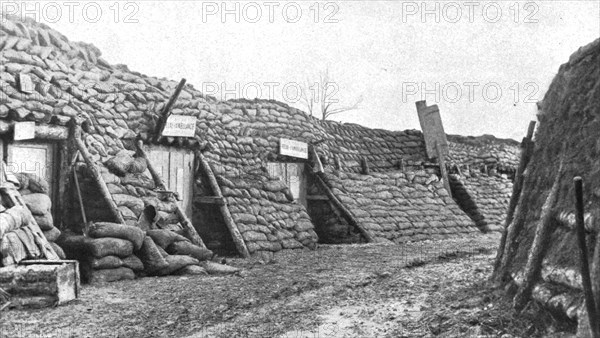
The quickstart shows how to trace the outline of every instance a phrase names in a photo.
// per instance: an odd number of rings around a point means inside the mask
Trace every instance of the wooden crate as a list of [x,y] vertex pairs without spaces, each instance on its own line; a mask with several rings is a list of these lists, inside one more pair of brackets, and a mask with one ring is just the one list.
[[79,266],[78,261],[72,260],[62,260],[60,261],[23,261],[20,265],[0,268],[0,287],[10,294],[11,308],[39,308],[64,304],[79,297],[80,289],[80,283]]

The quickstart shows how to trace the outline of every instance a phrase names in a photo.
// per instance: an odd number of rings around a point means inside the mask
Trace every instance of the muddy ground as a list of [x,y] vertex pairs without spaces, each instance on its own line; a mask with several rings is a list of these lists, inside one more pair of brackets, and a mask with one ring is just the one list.
[[542,329],[553,324],[535,317],[533,313],[514,315],[499,291],[490,289],[486,283],[499,238],[495,235],[480,235],[444,241],[430,241],[400,245],[322,245],[316,250],[289,251],[278,254],[271,264],[232,259],[228,263],[245,269],[239,276],[176,276],[149,278],[84,287],[80,299],[67,305],[41,310],[14,310],[2,313],[0,337],[298,337],[529,337],[541,335]]

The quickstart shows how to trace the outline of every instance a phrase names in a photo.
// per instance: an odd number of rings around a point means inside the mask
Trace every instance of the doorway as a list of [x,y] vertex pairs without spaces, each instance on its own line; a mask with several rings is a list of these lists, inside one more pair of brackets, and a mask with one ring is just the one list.
[[281,179],[289,188],[295,202],[302,204],[307,209],[307,195],[306,190],[307,182],[305,174],[305,162],[299,162],[285,163],[281,162],[269,162],[267,165],[267,169],[271,177],[275,177]]

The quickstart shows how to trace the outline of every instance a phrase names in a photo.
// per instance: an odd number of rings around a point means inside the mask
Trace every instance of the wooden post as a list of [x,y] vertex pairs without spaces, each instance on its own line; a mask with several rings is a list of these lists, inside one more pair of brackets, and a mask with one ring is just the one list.
[[596,317],[596,307],[591,284],[588,257],[588,253],[585,236],[584,215],[584,209],[582,179],[581,177],[575,177],[574,182],[576,202],[576,227],[579,247],[580,249],[580,264],[582,283],[585,299],[586,308],[592,333],[594,338],[600,338],[600,329],[598,325],[599,323]]
[[[250,256],[250,254],[242,237],[231,215],[227,205],[224,203],[223,205],[219,205],[219,209],[223,217],[225,223],[232,237],[234,243],[239,253],[246,258]],[[200,167],[207,177],[214,195],[218,198],[223,198],[222,192],[214,174],[209,164],[200,151],[198,151],[197,155]]]
[[313,144],[311,147],[311,152],[314,158],[314,164],[313,169],[314,167],[315,172],[324,172],[324,168],[321,161],[319,157],[318,151],[317,151],[315,146]]
[[[177,202],[172,194],[169,194],[168,198],[169,202],[173,203],[176,207],[175,211],[180,221],[182,226],[188,237],[192,243],[203,248],[207,248],[206,247],[200,236],[199,236],[192,223],[187,216],[181,207]],[[135,143],[138,149],[138,153],[146,160],[148,169],[157,187],[165,192],[168,189],[144,150],[144,145],[142,140],[139,140]]]
[[536,228],[534,240],[530,248],[527,262],[525,267],[524,280],[520,289],[515,296],[513,304],[517,311],[521,311],[530,299],[533,288],[537,280],[539,279],[542,266],[542,262],[546,251],[549,245],[549,238],[553,229],[553,217],[554,213],[553,209],[557,199],[560,188],[560,183],[563,173],[563,168],[564,158],[560,164],[555,180],[543,206],[539,222]]
[[436,149],[439,166],[445,189],[449,192],[449,196],[452,196],[452,191],[449,183],[449,179],[445,163],[445,156],[443,151],[439,143],[436,142]]
[[[161,112],[159,120],[157,125],[156,134],[154,138],[155,142],[160,138],[167,120],[170,114],[170,111],[184,87],[186,82],[186,78],[182,78],[179,83],[174,92],[167,103],[163,108]],[[171,143],[173,142],[168,142]]]
[[336,207],[341,211],[345,219],[363,235],[368,242],[373,242],[374,240],[370,233],[363,228],[356,220],[351,212],[342,204],[329,187],[325,182],[323,178],[321,177],[322,173],[315,173],[314,175],[317,183],[325,192],[329,199],[333,204]]
[[532,138],[536,123],[535,121],[531,121],[529,125],[527,134],[521,143],[521,154],[519,164],[515,176],[512,189],[512,192],[501,238],[494,264],[494,273],[495,275],[500,264],[506,243],[508,228],[513,220],[515,210],[520,198],[523,186],[524,179],[523,174],[531,157],[531,153],[533,149],[533,145]]
[[102,197],[107,203],[109,207],[109,210],[113,215],[117,223],[126,224],[124,219],[118,209],[100,172],[92,158],[92,157],[87,148],[81,139],[82,131],[80,126],[73,124],[74,131],[73,136],[74,141],[88,168],[93,178],[99,186]]
[[370,174],[370,170],[368,162],[366,158],[364,157],[362,157],[361,160],[361,166],[362,174],[364,175],[368,175]]

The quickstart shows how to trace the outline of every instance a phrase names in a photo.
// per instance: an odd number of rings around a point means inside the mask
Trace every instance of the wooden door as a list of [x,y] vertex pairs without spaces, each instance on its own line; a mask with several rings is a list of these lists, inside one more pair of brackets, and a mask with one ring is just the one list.
[[166,147],[151,147],[147,153],[150,160],[166,185],[168,190],[177,192],[181,200],[179,204],[185,212],[187,216],[191,219],[192,215],[192,204],[194,176],[193,170],[194,158],[194,154],[186,150]]
[[306,196],[306,177],[304,172],[305,166],[304,162],[298,163],[282,163],[272,162],[267,165],[268,172],[272,177],[276,177],[284,181],[289,188],[293,196],[295,201],[307,207]]
[[[44,179],[49,183],[50,191],[49,195],[54,202],[57,191],[57,168],[58,162],[56,156],[56,149],[55,144],[49,143],[19,142],[8,144],[7,151],[7,170],[16,173],[23,172],[33,174]],[[55,203],[53,203],[53,209]]]

